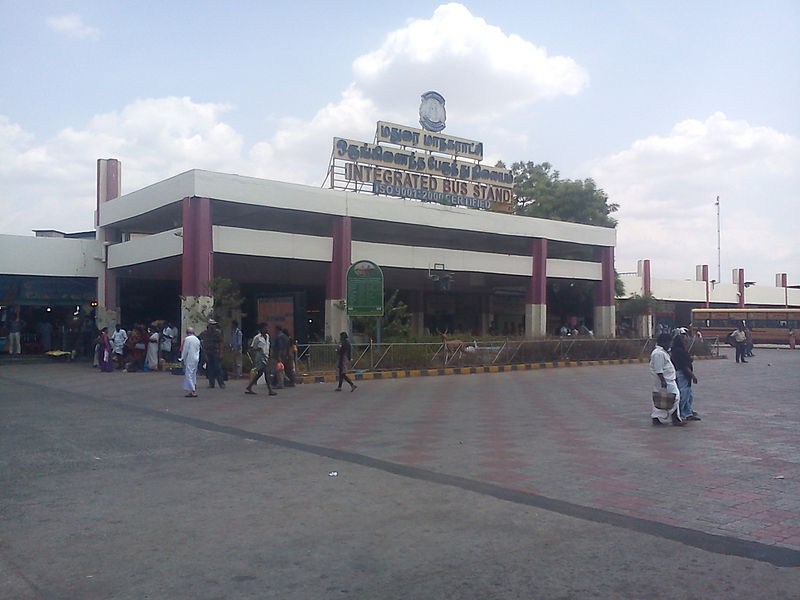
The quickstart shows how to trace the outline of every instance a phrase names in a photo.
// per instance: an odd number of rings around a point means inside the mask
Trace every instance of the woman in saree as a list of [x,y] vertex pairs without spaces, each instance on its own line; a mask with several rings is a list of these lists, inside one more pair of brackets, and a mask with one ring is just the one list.
[[114,369],[114,362],[112,356],[112,347],[107,327],[103,327],[98,337],[98,359],[101,372],[112,372]]

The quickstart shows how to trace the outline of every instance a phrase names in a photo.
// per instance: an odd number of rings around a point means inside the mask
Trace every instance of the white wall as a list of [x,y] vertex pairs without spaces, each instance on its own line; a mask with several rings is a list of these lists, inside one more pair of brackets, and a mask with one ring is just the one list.
[[[786,296],[783,288],[755,285],[745,288],[745,302],[748,304],[773,304],[784,305]],[[791,292],[796,290],[788,290]]]
[[352,241],[352,261],[371,260],[382,266],[426,270],[433,267],[436,263],[444,264],[446,270],[453,271],[531,276],[533,262],[531,257],[458,250]]
[[[705,303],[705,283],[701,281],[661,279],[651,279],[652,291],[655,298],[667,301],[681,301],[697,303]],[[800,307],[800,289],[788,289],[756,285],[745,289],[745,300],[748,305],[763,305],[784,306],[788,297],[789,306]],[[738,304],[738,286],[730,283],[714,284],[709,284],[710,303]],[[637,275],[620,275],[625,287],[625,297],[643,293],[643,278]]]
[[482,211],[362,193],[347,192],[199,170],[192,170],[105,203],[100,206],[100,225],[107,226],[181,200],[189,196],[205,197],[257,206],[265,206],[335,215],[348,215],[353,217],[454,229],[530,237],[543,237],[548,239],[603,246],[613,246],[616,242],[616,229]]
[[639,295],[643,295],[643,279],[641,276],[628,274],[620,275],[619,277],[624,285],[624,298],[629,298],[635,294]]
[[288,258],[316,261],[331,262],[332,258],[332,238],[270,231],[253,230],[220,226],[213,226],[213,247],[215,252],[243,255]]
[[560,259],[547,259],[546,272],[548,278],[555,278],[578,279],[599,281],[602,280],[602,267],[601,263]]
[[100,226],[104,227],[151,211],[155,209],[181,200],[186,197],[194,196],[195,183],[193,172],[189,171],[111,200],[101,203],[99,220]]
[[705,302],[706,287],[704,281],[681,280],[651,279],[652,292],[654,297],[666,301],[696,301]]
[[136,238],[129,241],[115,244],[108,247],[108,268],[115,268],[133,265],[169,257],[182,255],[183,247],[182,237],[175,234],[180,233],[181,229],[173,229],[160,233]]
[[98,277],[102,273],[104,266],[100,259],[104,253],[102,243],[95,240],[7,235],[0,234],[0,273],[13,275],[84,277]]
[[[532,257],[525,256],[402,245],[352,241],[352,261],[371,260],[382,266],[426,270],[437,263],[444,264],[447,270],[464,272],[504,274],[530,277],[532,270]],[[288,258],[325,262],[332,261],[332,238],[324,237],[218,226],[214,226],[214,252],[243,255]],[[601,267],[599,263],[553,259],[547,259],[548,277],[556,277],[595,280],[601,279]]]

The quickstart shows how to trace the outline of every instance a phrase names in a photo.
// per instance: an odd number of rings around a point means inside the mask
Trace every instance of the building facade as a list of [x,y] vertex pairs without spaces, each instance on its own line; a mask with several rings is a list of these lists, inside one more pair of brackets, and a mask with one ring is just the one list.
[[[395,292],[408,305],[414,335],[444,331],[537,337],[555,333],[566,318],[552,290],[579,284],[592,292],[594,306],[569,318],[587,324],[598,337],[612,337],[617,330],[614,259],[616,230],[352,191],[325,189],[200,170],[189,171],[121,196],[122,167],[117,159],[98,160],[96,233],[68,234],[38,229],[37,237],[0,235],[0,342],[4,323],[23,308],[28,321],[70,321],[77,312],[93,319],[98,327],[162,319],[196,325],[201,308],[212,305],[208,282],[219,277],[230,279],[246,300],[243,310],[248,333],[267,311],[280,309],[283,321],[302,342],[334,338],[351,327],[346,310],[348,267],[360,261],[372,261],[383,269],[387,296]],[[693,280],[675,280],[653,277],[649,260],[642,260],[634,273],[620,273],[626,296],[649,293],[660,300],[661,312],[635,328],[646,336],[658,325],[686,325],[692,307],[800,306],[800,289],[788,285],[787,274],[777,274],[775,287],[747,282],[743,269],[734,269],[730,284],[709,279],[707,266],[700,265]]]
[[[595,281],[595,309],[588,317],[597,335],[614,336],[614,230],[357,192],[324,189],[194,169],[123,196],[119,194],[121,178],[119,161],[98,161],[98,239],[103,245],[104,269],[99,281],[98,318],[103,324],[125,319],[125,290],[145,290],[156,280],[174,282],[181,298],[181,319],[186,326],[197,307],[211,304],[207,282],[220,276],[239,284],[245,295],[291,297],[311,315],[318,314],[320,337],[333,338],[349,328],[346,312],[346,273],[351,264],[366,259],[382,267],[387,291],[397,290],[410,308],[414,333],[456,328],[486,335],[493,328],[532,336],[547,334],[547,279]],[[557,258],[575,247],[594,260]],[[445,291],[435,281],[446,273],[451,286]],[[305,313],[296,330],[310,320]]]

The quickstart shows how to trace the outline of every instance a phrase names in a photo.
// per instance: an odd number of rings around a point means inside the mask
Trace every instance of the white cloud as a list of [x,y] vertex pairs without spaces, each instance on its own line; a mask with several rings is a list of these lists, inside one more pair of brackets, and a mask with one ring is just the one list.
[[85,24],[80,16],[76,15],[61,15],[47,18],[46,22],[48,26],[52,31],[66,35],[68,37],[79,39],[95,39],[99,37],[100,31],[96,28]]
[[430,19],[411,20],[405,27],[389,33],[380,48],[356,59],[353,64],[355,85],[382,108],[412,115],[417,106],[405,104],[402,99],[418,102],[418,94],[435,88],[447,98],[455,116],[462,122],[493,120],[524,107],[537,100],[578,93],[588,85],[588,73],[571,58],[560,56],[549,56],[547,51],[513,34],[506,34],[499,28],[474,15],[463,4],[451,3],[437,7]]
[[319,184],[323,181],[332,149],[332,140],[334,136],[350,137],[356,139],[372,139],[380,112],[373,102],[367,98],[356,87],[352,86],[341,94],[339,102],[331,103],[319,110],[310,121],[295,119],[282,119],[279,129],[271,140],[257,143],[250,152],[250,175],[309,184]]
[[[5,117],[0,116],[0,183],[4,193],[0,232],[27,234],[32,228],[91,229],[95,199],[94,172],[97,157],[115,157],[123,162],[123,192],[130,191],[191,168],[208,169],[317,185],[325,178],[333,136],[371,140],[377,119],[409,122],[408,116],[417,114],[419,94],[434,87],[448,98],[448,123],[472,123],[471,131],[491,133],[481,139],[524,140],[524,133],[498,120],[499,114],[511,118],[510,113],[540,99],[579,93],[588,83],[588,74],[570,58],[549,55],[545,50],[485,22],[462,5],[453,3],[438,7],[430,19],[417,19],[388,34],[380,48],[353,61],[353,81],[336,100],[319,109],[311,119],[283,118],[274,136],[246,148],[241,135],[223,121],[230,106],[174,97],[137,100],[113,112],[98,115],[82,126],[68,126],[50,139],[38,140]],[[75,37],[95,37],[100,33],[75,15],[48,18],[50,29]],[[487,163],[501,149],[487,144]]]
[[123,162],[123,191],[130,191],[192,168],[237,172],[248,169],[242,159],[243,145],[241,136],[220,119],[229,106],[197,103],[188,98],[170,98],[138,100],[118,111],[96,116],[83,128],[66,127],[54,137],[37,143],[31,135],[5,117],[0,116],[0,172],[0,188],[4,189],[0,230],[4,233],[26,234],[35,228],[54,228],[68,231],[91,229],[95,199],[95,168],[97,157],[115,157]]
[[668,134],[635,141],[628,149],[595,162],[591,167],[591,175],[620,207],[617,256],[618,270],[634,271],[637,259],[653,259],[654,276],[670,278],[694,278],[694,264],[709,264],[715,273],[717,262],[716,214],[715,199],[720,196],[722,243],[722,280],[729,283],[731,268],[745,268],[748,278],[762,285],[773,285],[775,273],[788,271],[800,264],[800,247],[792,216],[800,199],[800,175],[796,167],[800,162],[800,140],[767,127],[754,126],[743,120],[734,120],[719,112],[702,121],[688,120],[676,124]]

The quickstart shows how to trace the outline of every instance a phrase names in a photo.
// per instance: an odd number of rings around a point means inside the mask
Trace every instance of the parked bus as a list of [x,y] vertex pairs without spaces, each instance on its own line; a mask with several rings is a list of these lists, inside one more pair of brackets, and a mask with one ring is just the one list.
[[788,343],[790,328],[797,334],[800,329],[800,309],[725,309],[692,309],[692,327],[694,331],[701,329],[705,338],[719,337],[722,341],[741,324],[751,329],[753,337],[753,343],[765,343],[784,344]]

